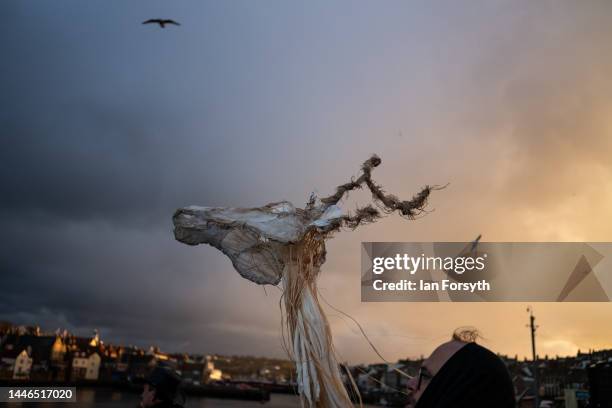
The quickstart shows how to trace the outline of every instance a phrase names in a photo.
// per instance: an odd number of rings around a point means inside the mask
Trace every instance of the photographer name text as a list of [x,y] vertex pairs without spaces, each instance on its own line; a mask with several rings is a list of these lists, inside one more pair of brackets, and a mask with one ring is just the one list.
[[379,291],[457,291],[465,291],[473,293],[480,291],[491,291],[491,284],[484,279],[476,282],[457,282],[446,279],[439,281],[423,280],[421,279],[417,281],[409,280],[404,279],[396,282],[385,282],[382,280],[374,280],[372,284],[374,290]]

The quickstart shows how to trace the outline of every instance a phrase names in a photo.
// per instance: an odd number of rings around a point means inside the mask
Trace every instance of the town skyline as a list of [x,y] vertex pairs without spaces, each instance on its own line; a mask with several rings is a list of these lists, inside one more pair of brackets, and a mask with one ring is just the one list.
[[[274,359],[281,359],[290,362],[289,357],[280,355],[267,355],[245,354],[238,353],[230,354],[223,354],[207,352],[206,350],[191,350],[187,351],[163,350],[157,343],[143,344],[122,344],[111,339],[106,342],[101,332],[96,328],[90,330],[82,329],[78,332],[73,332],[65,328],[60,327],[53,329],[46,328],[36,325],[20,325],[5,321],[0,321],[0,329],[3,327],[12,327],[19,332],[26,334],[35,334],[41,336],[49,336],[89,338],[96,338],[102,344],[106,344],[113,347],[130,347],[142,350],[156,350],[163,351],[170,355],[187,354],[197,356],[213,355],[227,357],[235,356],[252,357],[258,357]],[[567,358],[582,354],[588,354],[592,352],[605,351],[612,350],[604,347],[600,349],[590,347],[585,349],[577,349],[576,353],[567,355],[559,354],[552,355],[537,353],[538,359]],[[533,361],[532,357],[528,355],[508,354],[500,353],[495,350],[491,350],[498,355],[526,362]],[[427,357],[427,355],[408,355],[400,357],[396,360],[421,360]],[[380,364],[386,362],[378,357],[379,360],[355,362],[356,365],[363,364]]]
[[[268,401],[271,393],[296,394],[295,365],[291,360],[250,356],[195,354],[167,352],[152,346],[147,349],[104,342],[96,329],[91,336],[79,337],[64,330],[53,333],[43,333],[39,327],[26,327],[0,323],[0,383],[14,385],[43,384],[50,385],[77,385],[82,388],[101,387],[136,392],[155,367],[163,366],[174,370],[180,377],[183,390],[194,395],[222,398],[236,398]],[[578,400],[606,401],[606,371],[612,358],[612,349],[579,352],[574,356],[550,358],[546,356],[533,361],[520,361],[517,357],[498,355],[510,373],[520,408],[533,405],[535,388],[540,397],[551,400],[563,400],[570,406]],[[405,358],[395,361],[353,365],[340,363],[345,386],[355,383],[365,403],[377,403],[393,401],[394,406],[404,406],[409,376],[416,376],[423,364],[423,357],[416,359]]]

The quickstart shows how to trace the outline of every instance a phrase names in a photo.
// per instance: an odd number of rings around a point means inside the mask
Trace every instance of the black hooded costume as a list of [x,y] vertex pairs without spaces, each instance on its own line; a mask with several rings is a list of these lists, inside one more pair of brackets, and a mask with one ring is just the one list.
[[155,396],[161,402],[155,407],[164,408],[182,408],[184,404],[184,396],[180,388],[181,381],[181,377],[176,374],[172,369],[162,366],[157,366],[151,373],[145,382],[150,385],[155,389]]
[[502,360],[489,350],[474,343],[468,343],[455,353],[434,376],[416,404],[416,408],[515,408],[515,398],[514,387],[507,369]]

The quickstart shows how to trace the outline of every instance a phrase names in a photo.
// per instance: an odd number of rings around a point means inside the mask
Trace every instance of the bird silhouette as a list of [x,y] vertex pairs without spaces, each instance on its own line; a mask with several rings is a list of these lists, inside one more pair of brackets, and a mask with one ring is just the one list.
[[142,24],[159,24],[160,28],[165,28],[166,23],[167,24],[171,24],[179,26],[181,25],[177,22],[173,20],[169,19],[150,19],[148,20],[143,22]]

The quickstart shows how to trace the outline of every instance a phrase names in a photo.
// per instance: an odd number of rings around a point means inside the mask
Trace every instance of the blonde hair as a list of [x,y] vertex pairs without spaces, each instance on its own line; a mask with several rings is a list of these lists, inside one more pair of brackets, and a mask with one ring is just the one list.
[[452,340],[468,343],[475,343],[477,339],[484,337],[480,333],[477,328],[471,327],[459,327],[453,332],[452,336]]

